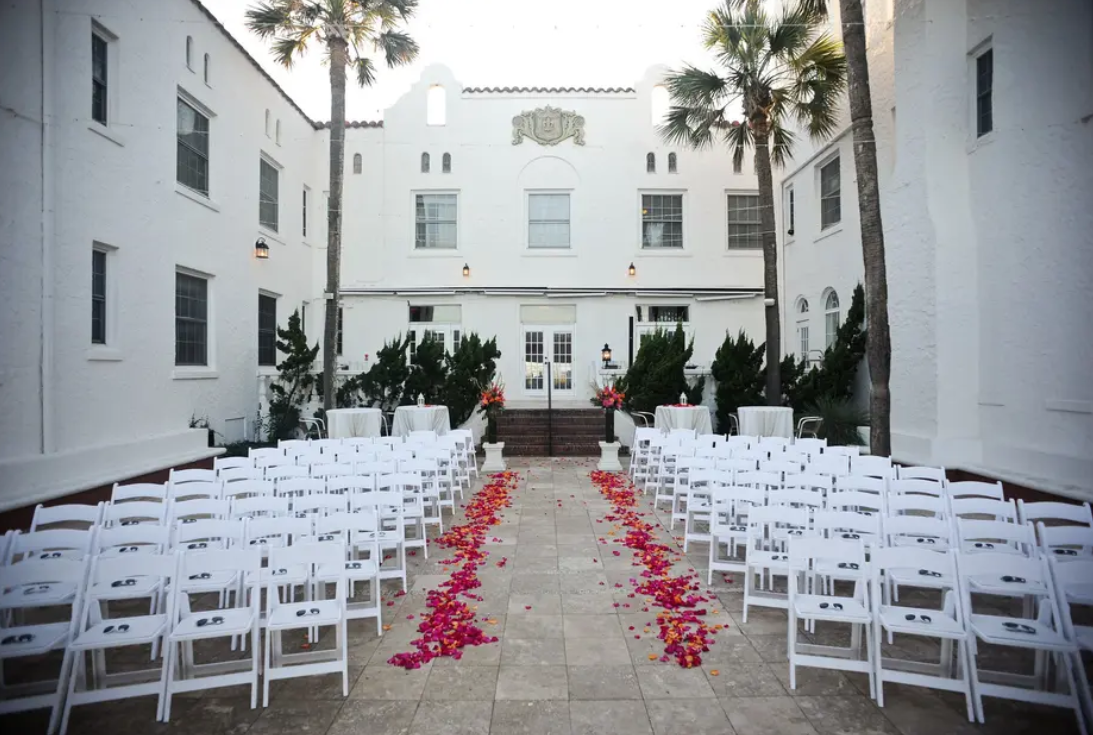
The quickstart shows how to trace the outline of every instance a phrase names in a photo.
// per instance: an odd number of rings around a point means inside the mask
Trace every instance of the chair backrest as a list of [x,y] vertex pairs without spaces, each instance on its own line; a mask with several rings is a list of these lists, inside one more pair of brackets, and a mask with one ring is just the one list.
[[768,494],[768,504],[772,506],[783,506],[804,507],[814,509],[823,508],[825,500],[822,494],[806,489],[783,489],[779,490],[771,490]]
[[225,471],[239,469],[254,469],[254,459],[252,455],[247,457],[220,457],[214,458],[214,469],[221,477],[221,473]]
[[969,497],[988,498],[998,500],[1004,500],[1002,482],[964,481],[946,483],[946,492],[950,498],[965,498]]
[[332,463],[323,465],[313,465],[311,468],[311,478],[329,478],[343,476],[349,476],[355,474],[354,463]]
[[244,520],[196,519],[190,523],[180,524],[175,528],[174,539],[175,548],[185,551],[198,551],[216,548],[228,548],[242,543],[245,536],[245,524]]
[[171,469],[169,474],[168,485],[178,485],[195,482],[216,482],[217,478],[215,469],[182,469],[184,470]]
[[809,473],[828,475],[834,477],[839,477],[849,475],[849,457],[842,455],[833,453],[829,453],[826,449],[823,454],[812,457],[805,471]]
[[286,440],[279,440],[277,447],[287,455],[295,455],[302,451],[306,451],[311,445],[311,440],[305,439],[290,439]]
[[288,516],[290,512],[290,499],[286,497],[278,497],[267,495],[255,495],[236,499],[232,502],[231,511],[231,518],[236,519],[248,518],[252,519],[259,518],[282,517]]
[[251,547],[270,547],[288,545],[311,534],[313,529],[311,518],[286,517],[265,517],[251,519],[246,525],[245,545]]
[[923,480],[941,483],[946,481],[945,469],[940,467],[920,466],[897,466],[897,479],[904,480]]
[[350,437],[342,440],[343,446],[346,447],[354,447],[358,449],[362,447],[371,447],[374,445],[374,441],[372,437]]
[[906,515],[925,515],[937,518],[947,518],[948,512],[948,504],[944,499],[927,495],[917,494],[890,494],[885,498],[886,512],[887,516]]
[[732,452],[732,457],[737,459],[750,460],[758,462],[763,462],[769,460],[770,454],[766,448],[755,446],[750,447],[744,447],[734,448]]
[[348,502],[346,496],[342,495],[320,493],[294,498],[292,502],[292,510],[297,516],[306,515],[325,515],[337,512],[346,512],[348,508]]
[[787,479],[791,476],[802,472],[802,464],[796,461],[781,459],[777,460],[773,459],[765,462],[760,462],[760,471],[780,474]]
[[[43,560],[31,559],[12,565],[0,566],[0,595],[7,595],[19,588],[25,588],[22,596],[32,600],[35,593],[26,593],[25,590],[40,586],[71,585],[71,593],[65,595],[64,604],[73,604],[73,618],[75,616],[88,574],[89,558],[82,557],[75,559],[60,558]],[[57,604],[51,595],[50,606]]]
[[803,438],[799,437],[793,440],[792,446],[807,452],[812,455],[821,454],[828,443],[826,439],[810,438]]
[[846,540],[860,540],[867,543],[880,541],[882,532],[881,517],[880,513],[865,514],[853,511],[824,510],[815,512],[813,518],[814,529],[830,538],[838,538]]
[[758,440],[759,446],[772,447],[784,447],[790,445],[791,441],[789,438],[774,436],[761,436]]
[[753,472],[757,470],[758,466],[758,460],[753,459],[735,458],[718,458],[714,466],[719,470],[741,472]]
[[370,475],[355,475],[339,476],[329,477],[326,482],[326,492],[334,494],[354,494],[373,491],[375,488],[375,477]]
[[[938,551],[917,546],[899,546],[877,547],[870,550],[871,588],[871,598],[877,606],[885,598],[882,592],[882,578],[890,576],[893,571],[918,573],[923,581],[922,587],[936,588],[939,583],[949,585],[948,589],[954,592],[959,590],[957,581],[956,550]],[[957,594],[943,596],[944,601],[952,603],[950,611],[959,625],[963,627],[964,613],[963,599]],[[901,582],[901,586],[916,587],[913,581]]]
[[218,470],[218,478],[224,485],[237,482],[259,480],[263,479],[264,473],[262,469],[251,466]]
[[981,516],[985,519],[1007,521],[1015,524],[1018,519],[1017,508],[1013,500],[1006,501],[998,499],[992,499],[980,497],[964,497],[960,498],[951,498],[949,502],[951,516],[961,518]]
[[48,529],[26,533],[18,533],[13,537],[9,552],[9,562],[14,561],[16,556],[22,557],[20,563],[37,558],[43,560],[54,560],[62,558],[77,559],[87,556],[90,552],[97,529]]
[[867,455],[863,456],[850,456],[850,474],[857,476],[882,478],[886,479],[895,476],[896,472],[889,457]]
[[205,498],[203,499],[220,499],[223,493],[221,481],[214,480],[212,481],[193,481],[180,484],[168,484],[168,500]]
[[939,550],[947,550],[952,542],[952,524],[945,518],[915,515],[889,515],[884,518],[883,530],[889,546],[898,545],[901,539],[908,543],[913,543],[926,549]]
[[910,478],[912,479],[888,479],[888,490],[891,495],[902,495],[909,494],[927,496],[938,498],[944,497],[945,491],[944,484],[926,479]]
[[955,523],[963,554],[1002,551],[1008,549],[1027,556],[1033,554],[1036,549],[1032,526],[995,520],[980,520],[957,518]]
[[159,552],[155,553],[130,553],[96,557],[92,563],[90,577],[92,584],[123,587],[127,580],[136,577],[154,577],[166,580],[175,577],[180,555],[175,552]]
[[375,439],[375,444],[378,446],[382,445],[389,446],[398,446],[404,443],[403,437],[399,436],[386,436],[384,437],[379,437]]
[[170,547],[171,528],[165,525],[149,524],[140,524],[127,526],[115,526],[101,529],[96,539],[95,546],[98,554],[127,554],[151,551],[162,553]]
[[309,447],[306,451],[295,455],[294,461],[297,466],[308,467],[319,466],[325,464],[330,464],[334,462],[334,456],[330,454],[325,454],[319,449]]
[[796,508],[784,506],[755,506],[750,509],[747,518],[748,548],[765,547],[777,539],[786,539],[798,535],[806,535],[811,527],[812,513],[806,508]]
[[[1042,521],[1035,525],[1040,546],[1044,553],[1060,560],[1068,562],[1077,558],[1088,557],[1093,558],[1093,528],[1085,526],[1046,526]],[[1093,585],[1093,576],[1088,581]]]
[[[1048,597],[1052,597],[1052,584],[1049,578],[1045,558],[1041,556],[1029,557],[1011,553],[985,552],[981,553],[961,554],[958,558],[958,567],[967,601],[974,585],[966,581],[981,582],[992,588],[1004,588],[1008,584],[1027,586],[1042,586]],[[973,609],[969,601],[965,608]]]
[[861,514],[873,514],[878,515],[883,514],[885,509],[884,496],[879,494],[857,491],[831,492],[827,498],[827,506],[829,510],[851,511]]
[[848,476],[836,477],[834,483],[834,493],[838,493],[850,491],[872,493],[879,495],[885,494],[887,486],[887,480],[869,476],[857,475],[846,475]]
[[814,453],[798,447],[794,445],[789,445],[783,448],[782,454],[776,456],[778,459],[788,461],[795,462],[803,466],[809,462]]
[[142,500],[152,500],[163,503],[167,500],[167,483],[140,483],[122,484],[114,483],[111,498],[112,503]]
[[250,448],[248,452],[248,456],[253,459],[266,458],[279,456],[284,458],[285,454],[285,450],[278,448]]
[[420,494],[424,491],[425,487],[419,474],[407,472],[401,472],[379,478],[377,485],[379,489],[383,490],[387,482],[386,487],[389,491],[412,492]]
[[266,479],[275,481],[275,492],[279,492],[280,487],[282,483],[288,480],[309,479],[309,471],[308,467],[294,466],[278,466],[266,469]]
[[[360,454],[359,449],[357,445],[344,445],[328,452],[328,456],[332,457],[334,465],[345,464],[352,464],[359,460]],[[367,447],[368,453],[371,453],[372,446]]]
[[756,471],[754,472],[736,472],[734,479],[734,484],[749,486],[767,490],[782,489],[782,477],[777,473]]
[[435,441],[438,437],[436,430],[411,430],[409,433],[408,438],[414,439],[418,438],[425,439],[429,441]]
[[169,505],[168,518],[171,523],[182,522],[188,522],[193,519],[204,518],[227,519],[231,514],[231,504],[229,500],[199,498],[201,499],[193,499],[172,501]]
[[[1063,562],[1058,558],[1052,557],[1049,561],[1049,566],[1054,579],[1058,596],[1060,603],[1073,599],[1079,601],[1086,601],[1093,597],[1093,559],[1086,558]],[[1069,604],[1062,607],[1068,608]]]
[[86,530],[102,522],[103,504],[102,502],[93,505],[85,504],[68,504],[52,506],[37,505],[33,515],[30,527],[31,532],[42,530],[44,526],[50,526],[63,523],[70,527],[76,525],[80,525]]
[[1061,522],[1071,524],[1079,524],[1084,526],[1093,527],[1093,513],[1088,502],[1082,504],[1048,501],[1036,502],[1026,502],[1021,499],[1017,499],[1018,514],[1022,523],[1033,523],[1047,520],[1056,523]]
[[314,439],[310,440],[310,447],[321,452],[324,448],[341,446],[342,443],[342,439],[336,438],[324,438],[322,439]]
[[269,468],[292,466],[296,465],[296,459],[295,455],[287,455],[277,450],[272,450],[272,454],[258,456],[254,458],[254,463],[256,468],[265,469],[268,474]]
[[803,472],[804,473],[786,475],[784,485],[788,489],[800,489],[827,494],[833,489],[834,478],[828,475]]
[[394,460],[378,460],[376,461],[361,461],[356,463],[355,468],[355,474],[360,475],[374,475],[393,474],[396,470],[396,466]]
[[[831,568],[853,570],[864,572],[867,568],[865,560],[865,547],[860,539],[827,538],[820,536],[804,536],[790,539],[788,545],[789,561],[791,569],[802,572],[812,571],[820,567],[820,562],[825,569]],[[790,594],[797,592],[796,583],[797,574],[789,574]]]
[[[345,574],[346,546],[344,538],[319,542],[306,541],[288,546],[271,548],[269,552],[269,566],[274,569],[306,564],[310,571],[321,565],[324,569],[324,581],[330,577],[336,577],[338,588],[335,599],[340,600],[341,604],[345,605]],[[281,596],[271,590],[267,597],[267,609],[271,609],[277,605]],[[339,570],[328,576],[327,570]],[[276,583],[276,578],[271,578],[271,585]]]
[[823,453],[830,455],[836,455],[848,457],[853,457],[860,456],[861,452],[861,447],[856,445],[848,445],[844,446],[840,445],[830,446],[825,446]]
[[[238,574],[241,579],[257,578],[261,569],[262,555],[261,548],[242,545],[237,548],[192,550],[179,555],[177,578],[180,583],[172,585],[174,595],[172,607],[175,616],[188,613],[188,598],[185,593],[187,580],[197,581],[205,575],[214,575],[218,573],[227,572]],[[248,595],[238,594],[233,596],[228,595],[229,600],[235,599],[235,607],[251,607],[257,612],[259,594]],[[197,614],[215,615],[215,612]]]
[[269,496],[274,494],[275,485],[274,481],[261,479],[254,479],[250,480],[241,480],[233,482],[225,482],[223,489],[223,498],[230,499],[248,497]]
[[104,506],[102,522],[105,527],[151,524],[166,524],[170,503],[147,501],[133,501],[120,503],[109,503]]

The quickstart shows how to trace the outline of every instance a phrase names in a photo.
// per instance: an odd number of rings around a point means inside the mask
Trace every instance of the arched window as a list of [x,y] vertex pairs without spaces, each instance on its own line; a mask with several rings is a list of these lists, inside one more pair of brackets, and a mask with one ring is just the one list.
[[353,174],[361,174],[363,165],[362,156],[359,152],[353,155]]
[[207,85],[210,84],[210,58],[209,54],[204,54],[204,62],[203,73],[204,81]]
[[185,60],[187,68],[193,71],[193,66],[192,62],[193,58],[193,41],[192,36],[186,36],[185,53]]
[[677,173],[677,154],[674,152],[670,152],[668,155],[668,173]]
[[450,153],[445,152],[442,157],[442,173],[451,173],[451,157]]
[[646,165],[647,173],[656,173],[656,160],[655,153],[649,152],[646,157]]
[[830,347],[835,343],[838,329],[840,324],[840,307],[838,295],[834,290],[829,290],[825,298],[825,324],[826,340],[825,347]]
[[430,173],[430,154],[424,151],[421,155],[421,173]]
[[271,114],[269,109],[266,109],[264,115],[264,132],[267,137],[270,137],[271,133]]
[[807,300],[803,296],[798,298],[796,306],[797,318],[797,333],[800,353],[798,357],[807,362],[809,359],[809,324],[808,319],[809,305]]
[[278,118],[275,125],[275,140],[278,146],[281,144],[281,122]]
[[427,125],[434,126],[442,126],[446,124],[446,95],[444,87],[438,85],[434,85],[429,88],[427,95]]
[[657,85],[653,87],[651,94],[651,124],[655,127],[664,123],[664,119],[669,109],[670,94],[664,85]]

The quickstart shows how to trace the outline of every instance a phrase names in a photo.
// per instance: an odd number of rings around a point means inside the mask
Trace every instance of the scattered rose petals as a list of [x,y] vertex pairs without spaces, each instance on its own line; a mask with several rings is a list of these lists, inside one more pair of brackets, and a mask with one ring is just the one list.
[[710,675],[714,676],[718,676],[720,672],[716,669],[710,670]]

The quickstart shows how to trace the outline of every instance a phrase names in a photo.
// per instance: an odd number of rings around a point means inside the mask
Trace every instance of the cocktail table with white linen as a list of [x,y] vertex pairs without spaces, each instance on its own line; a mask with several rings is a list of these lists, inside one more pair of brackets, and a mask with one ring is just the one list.
[[449,412],[447,406],[438,405],[430,406],[401,406],[396,408],[395,412],[392,433],[397,436],[406,437],[414,430],[434,430],[438,436],[447,434],[451,429]]
[[677,428],[692,429],[699,435],[712,433],[712,423],[708,406],[699,405],[685,406],[674,406],[662,405],[655,408],[655,424],[656,428],[666,431]]
[[377,408],[349,408],[347,409],[332,409],[326,412],[328,436],[332,438],[377,437],[381,436],[381,425],[382,421],[381,410]]

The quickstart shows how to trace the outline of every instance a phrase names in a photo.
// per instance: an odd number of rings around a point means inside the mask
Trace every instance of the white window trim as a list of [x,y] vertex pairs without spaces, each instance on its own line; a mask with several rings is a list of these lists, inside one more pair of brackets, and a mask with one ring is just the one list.
[[[795,241],[797,228],[797,214],[796,209],[795,186],[791,183],[783,186],[782,207],[782,220],[784,236],[784,244],[788,245]],[[793,198],[793,212],[792,223],[790,215],[791,208],[790,203],[792,194]]]
[[722,203],[724,207],[722,211],[722,224],[721,222],[723,250],[732,255],[753,255],[758,254],[761,258],[763,251],[761,243],[762,233],[762,226],[760,222],[760,248],[733,248],[729,247],[728,235],[728,196],[752,196],[759,197],[759,190],[736,188],[726,188],[722,195]]
[[[973,47],[968,53],[966,62],[967,120],[966,152],[971,153],[980,147],[993,141],[997,130],[995,111],[995,85],[992,81],[992,130],[981,136],[977,136],[977,61],[980,56],[989,50],[993,50],[993,36],[989,36]],[[993,80],[997,80],[997,64],[992,61],[994,68],[992,72]]]
[[[220,206],[213,198],[214,189],[213,182],[213,161],[214,121],[217,115],[211,109],[179,85],[177,89],[176,96],[194,108],[209,120],[208,180],[208,193],[204,194],[185,185],[178,181],[176,171],[174,178],[177,192],[190,199],[214,211],[220,212]],[[177,119],[175,125],[175,142],[177,146]]]
[[[105,41],[107,46],[107,100],[106,109],[107,121],[105,125],[88,115],[89,122],[88,127],[92,132],[96,133],[119,146],[125,146],[124,138],[119,135],[119,128],[116,123],[119,108],[118,99],[121,85],[117,84],[120,66],[118,57],[120,45],[118,36],[92,18],[91,23],[91,33]],[[89,63],[88,72],[91,68]]]
[[[300,229],[302,241],[306,244],[314,232],[315,214],[311,187],[305,184],[301,186],[304,196],[301,201],[300,220]],[[305,232],[304,211],[304,200],[306,200],[307,219]]]
[[[411,257],[453,258],[462,257],[460,254],[463,238],[462,195],[460,189],[415,189],[410,191],[410,223],[411,227],[410,240],[410,251]],[[456,248],[416,248],[416,199],[418,195],[456,195]]]
[[195,73],[193,66],[193,57],[194,47],[193,38],[191,35],[187,35],[185,42],[185,64],[187,68],[191,73]]
[[[174,336],[176,313],[174,308],[171,312],[171,331],[172,337],[171,346],[172,368],[171,379],[176,380],[190,380],[215,379],[219,377],[216,360],[217,356],[216,343],[216,309],[215,276],[209,273],[176,264],[174,272],[207,280],[207,310],[206,317],[207,329],[206,336],[207,364],[203,366],[179,366],[174,364],[175,342]],[[175,284],[172,279],[172,286],[171,297],[174,301]]]
[[[692,257],[688,244],[691,219],[688,198],[688,193],[687,189],[671,188],[660,189],[654,188],[643,188],[638,190],[635,209],[637,222],[636,243],[637,253],[635,257]],[[677,195],[682,197],[682,248],[642,248],[643,219],[642,210],[642,199],[644,195]]]
[[[258,295],[272,298],[276,301],[275,312],[276,319],[279,319],[281,315],[280,310],[280,302],[282,294],[265,289],[259,288]],[[282,353],[276,346],[276,330],[279,325],[275,319],[275,329],[274,333],[275,337],[274,343],[275,355],[275,365],[265,365],[257,364],[259,370],[268,370],[272,368],[276,373],[276,363],[280,361]],[[255,336],[257,337],[259,325],[256,322],[256,329]],[[258,358],[256,344],[256,363]]]
[[[575,252],[574,243],[573,188],[537,188],[525,190],[523,199],[524,211],[523,225],[524,237],[524,250],[530,254],[543,254],[566,255]],[[531,196],[541,194],[566,194],[569,198],[569,245],[565,247],[531,247],[530,242],[530,200]]]
[[[827,348],[835,343],[835,338],[837,338],[837,329],[841,326],[842,308],[842,299],[838,295],[838,291],[832,287],[826,287],[822,293],[820,305],[822,309],[824,329],[823,333],[824,337],[824,346],[823,351],[826,352]],[[838,317],[833,338],[830,344],[828,342],[828,316],[835,313]],[[828,298],[833,293],[840,299],[838,308],[834,309],[829,309],[827,305]]]
[[92,251],[106,253],[106,290],[105,294],[106,306],[105,312],[106,320],[106,339],[104,344],[90,343],[90,347],[86,350],[86,359],[90,361],[120,361],[124,358],[121,349],[120,333],[118,320],[119,280],[117,273],[117,247],[97,240],[92,242]]
[[[278,230],[273,230],[268,228],[262,224],[260,212],[259,217],[258,227],[263,237],[270,237],[281,244],[284,244],[284,236],[280,234],[283,228],[282,207],[282,195],[283,173],[284,167],[275,159],[263,150],[260,150],[260,159],[271,165],[277,170],[278,178],[277,219]],[[261,181],[259,178],[258,198],[261,203]]]
[[822,169],[841,156],[842,151],[836,144],[833,151],[814,164],[814,186],[816,207],[815,212],[818,233],[813,241],[817,241],[842,230],[846,219],[845,215],[846,191],[843,187],[843,170],[842,161],[840,160],[840,221],[824,228],[822,222],[822,214],[823,202],[821,184],[821,175]]

